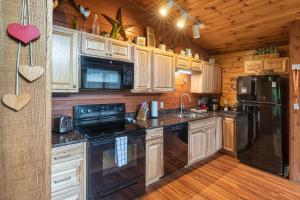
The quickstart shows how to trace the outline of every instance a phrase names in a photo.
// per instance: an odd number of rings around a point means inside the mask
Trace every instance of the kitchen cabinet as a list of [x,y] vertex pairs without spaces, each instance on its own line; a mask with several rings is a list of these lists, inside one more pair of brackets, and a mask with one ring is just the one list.
[[85,200],[86,198],[86,143],[85,142],[81,143],[52,148],[52,152],[51,181],[51,199],[56,200],[68,199]]
[[200,71],[201,73],[202,69],[202,66],[203,64],[201,60],[193,59],[192,58],[191,65],[191,70],[196,71]]
[[188,70],[191,69],[191,58],[190,58],[186,56],[176,55],[176,69],[184,69]]
[[245,69],[245,73],[256,74],[263,73],[261,74],[270,73],[288,73],[288,64],[289,58],[275,58],[271,59],[255,60],[248,61],[245,61],[244,64]]
[[104,37],[98,36],[92,34],[86,33],[82,33],[81,40],[81,50],[82,54],[90,56],[103,57],[103,58],[119,60],[130,61],[132,60],[131,53],[131,46],[129,43]]
[[236,125],[235,118],[232,118],[227,117],[223,118],[223,149],[228,152],[232,154],[235,154],[236,150]]
[[78,47],[78,32],[73,30],[55,26],[53,26],[52,45],[52,92],[62,92],[66,93],[71,92],[78,92],[78,68],[79,64]]
[[174,55],[175,54],[164,51],[154,49],[152,53],[152,92],[171,92],[175,90],[175,70],[174,59]]
[[217,151],[216,144],[216,118],[208,118],[210,119],[206,119],[190,122],[189,125],[189,160],[189,164],[192,164],[208,157],[213,154]]
[[216,151],[218,151],[222,149],[223,145],[223,118],[221,117],[216,117]]
[[163,131],[162,127],[157,129],[147,130],[146,141],[146,185],[152,184],[153,183],[159,180],[159,178],[163,176],[163,170],[164,172],[163,163]]
[[197,93],[212,94],[210,93],[216,94],[221,93],[221,69],[222,68],[217,65],[213,65],[209,64],[204,63],[206,64],[202,64],[201,69],[202,70],[198,73],[196,72],[191,75],[191,92],[193,93]]
[[134,61],[134,75],[135,73],[134,80],[134,87],[133,91],[136,92],[150,92],[151,90],[151,83],[152,83],[151,79],[152,79],[151,74],[152,70],[152,64],[151,60],[152,56],[152,52],[149,48],[136,45],[133,49]]

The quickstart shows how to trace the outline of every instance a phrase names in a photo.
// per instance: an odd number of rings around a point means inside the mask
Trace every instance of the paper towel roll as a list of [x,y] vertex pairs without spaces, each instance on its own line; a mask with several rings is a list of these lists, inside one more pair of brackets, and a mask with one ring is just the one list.
[[158,116],[158,101],[152,101],[151,104],[151,117],[153,118],[157,118]]

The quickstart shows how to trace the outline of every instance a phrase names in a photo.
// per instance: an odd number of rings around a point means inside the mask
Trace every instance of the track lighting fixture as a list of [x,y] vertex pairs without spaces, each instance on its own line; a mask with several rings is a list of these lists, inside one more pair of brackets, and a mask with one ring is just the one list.
[[200,31],[201,25],[202,24],[198,23],[194,25],[193,24],[192,30],[193,34],[193,38],[198,39],[196,38],[200,38]]
[[179,29],[183,29],[185,26],[187,15],[185,12],[183,12],[177,22],[177,26]]
[[167,4],[162,7],[161,7],[159,11],[160,15],[164,17],[168,15],[169,12],[173,6],[173,1],[169,0],[168,0]]

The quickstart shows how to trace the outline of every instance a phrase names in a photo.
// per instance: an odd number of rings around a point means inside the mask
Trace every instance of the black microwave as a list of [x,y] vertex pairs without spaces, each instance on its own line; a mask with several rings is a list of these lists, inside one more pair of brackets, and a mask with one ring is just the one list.
[[92,57],[85,56],[81,56],[81,89],[107,90],[120,90],[133,89],[134,79],[134,64],[132,63],[126,62],[107,59]]

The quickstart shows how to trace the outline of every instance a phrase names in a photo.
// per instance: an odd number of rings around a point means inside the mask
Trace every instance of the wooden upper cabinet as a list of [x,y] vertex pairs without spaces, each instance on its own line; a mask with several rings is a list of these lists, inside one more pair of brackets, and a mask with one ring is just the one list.
[[264,74],[269,72],[272,73],[288,73],[289,71],[288,64],[289,58],[273,58],[271,59],[258,60],[246,61],[244,62],[245,68],[245,72],[248,73],[264,73]]
[[190,58],[186,56],[177,55],[176,58],[176,68],[179,69],[191,69],[191,58]]
[[234,153],[236,152],[236,126],[235,119],[233,118],[225,118],[227,117],[223,118],[223,149],[229,152]]
[[253,60],[255,61],[245,61],[244,64],[245,69],[245,73],[255,73],[260,72],[263,68],[263,61],[257,60],[259,61]]
[[263,70],[270,70],[274,72],[275,73],[288,73],[288,60],[290,59],[286,58],[277,58],[273,59],[265,60],[264,63]]
[[68,29],[55,26],[53,27],[52,46],[52,92],[78,92],[78,64],[79,60],[78,51],[78,32],[73,30]]
[[110,39],[105,37],[97,36],[92,34],[86,33],[82,33],[81,46],[82,55],[83,54],[93,56],[108,58],[109,60],[109,58],[117,60],[131,61],[132,60],[131,53],[131,46],[129,43],[121,41]]
[[105,57],[110,56],[109,53],[109,43],[108,38],[97,36],[87,33],[82,33],[81,46],[82,55],[83,54],[93,56]]
[[175,73],[174,58],[174,54],[172,53],[167,52],[158,50],[153,50],[152,57],[152,91],[155,92],[171,92],[175,90]]
[[151,71],[152,65],[151,58],[152,52],[149,48],[137,46],[135,46],[133,51],[134,59],[134,66],[135,70],[134,75],[135,73],[134,80],[134,92],[147,92],[151,91]]
[[199,60],[192,59],[191,64],[191,70],[196,71],[202,71],[202,67],[203,63]]
[[221,67],[217,66],[213,66],[212,84],[213,84],[212,88],[212,93],[216,93],[217,94],[221,93],[222,85],[221,87],[222,77],[222,71]]
[[110,40],[110,51],[109,55],[114,59],[119,60],[130,61],[132,60],[131,53],[131,45],[129,45],[129,43],[121,41],[115,40]]
[[203,75],[202,81],[203,81],[202,85],[203,89],[202,87],[202,93],[212,93],[213,91],[213,83],[214,79],[213,78],[214,74],[214,70],[212,65],[205,64],[203,67],[202,75]]

